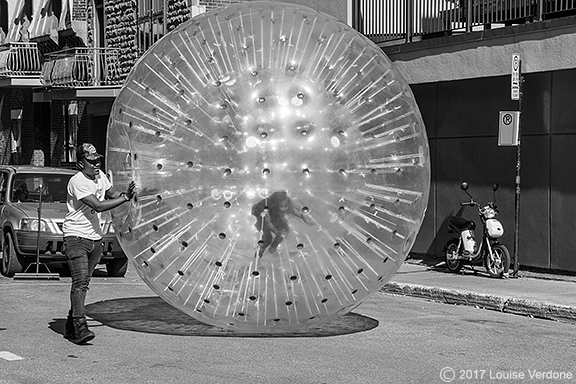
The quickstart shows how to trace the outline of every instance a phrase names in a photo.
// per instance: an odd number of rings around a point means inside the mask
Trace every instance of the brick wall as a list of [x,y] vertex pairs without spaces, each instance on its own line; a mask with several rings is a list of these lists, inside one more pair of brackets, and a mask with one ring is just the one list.
[[[121,53],[119,60],[119,77],[124,80],[139,57],[136,38],[137,31],[135,14],[136,4],[135,0],[111,0],[106,2],[106,9],[105,9],[107,24],[105,28],[105,36],[108,47],[121,49]],[[168,0],[167,19],[167,30],[170,31],[190,18],[190,11],[187,5],[188,0]],[[207,11],[226,5],[243,2],[244,1],[224,0],[212,0],[210,1],[200,1],[198,5],[205,6]],[[93,45],[93,31],[88,27],[88,45]],[[89,11],[86,18],[90,21],[93,17]]]
[[105,36],[108,47],[121,49],[121,54],[119,58],[119,77],[124,80],[139,57],[136,40],[136,33],[137,33],[135,16],[136,0],[111,0],[106,2],[106,6],[105,10],[107,23],[105,29]]
[[190,19],[190,11],[187,5],[187,0],[168,0],[167,19],[167,28],[168,32],[172,30],[184,22]]

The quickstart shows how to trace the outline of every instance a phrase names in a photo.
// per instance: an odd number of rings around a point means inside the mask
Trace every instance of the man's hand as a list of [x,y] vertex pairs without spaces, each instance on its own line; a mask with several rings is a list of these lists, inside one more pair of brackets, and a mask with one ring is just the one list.
[[134,181],[131,181],[127,189],[126,193],[126,197],[130,200],[132,199],[134,195],[134,191],[136,187],[136,185]]

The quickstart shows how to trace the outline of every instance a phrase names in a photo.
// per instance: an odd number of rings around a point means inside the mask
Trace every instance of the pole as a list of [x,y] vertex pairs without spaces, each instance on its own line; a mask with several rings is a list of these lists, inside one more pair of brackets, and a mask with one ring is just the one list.
[[71,162],[70,151],[70,123],[69,106],[71,102],[67,101],[63,103],[64,120],[65,140],[63,145],[64,149],[63,160],[67,163]]
[[519,86],[518,109],[519,113],[517,146],[516,147],[516,166],[515,189],[515,222],[514,245],[514,263],[512,277],[516,278],[518,277],[519,263],[519,227],[520,205],[520,184],[521,180],[520,176],[521,162],[521,137],[522,115],[523,83],[524,79],[521,73],[521,60],[519,63]]
[[406,40],[405,38],[406,43],[408,43],[412,42],[414,34],[414,27],[413,23],[414,17],[414,1],[412,0],[407,0],[405,4],[406,4]]
[[472,0],[467,0],[466,5],[466,32],[472,32],[472,27],[473,23],[472,16]]
[[39,274],[40,260],[40,245],[41,225],[41,221],[42,213],[41,215],[42,203],[42,191],[43,187],[42,182],[39,186],[39,195],[38,216],[38,220],[37,224],[38,228],[37,230],[36,253],[36,274]]

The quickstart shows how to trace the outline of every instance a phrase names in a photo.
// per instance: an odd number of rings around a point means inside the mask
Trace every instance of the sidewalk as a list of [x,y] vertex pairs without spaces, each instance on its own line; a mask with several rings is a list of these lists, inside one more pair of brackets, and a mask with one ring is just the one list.
[[443,264],[435,266],[429,266],[412,261],[406,261],[391,281],[382,288],[381,292],[399,295],[410,296],[448,304],[455,304],[471,306],[515,314],[553,320],[566,323],[576,324],[576,279],[572,278],[560,279],[547,279],[531,273],[520,271],[519,278],[501,279],[489,278],[482,267],[475,267],[477,273],[465,267],[459,274],[449,272]]

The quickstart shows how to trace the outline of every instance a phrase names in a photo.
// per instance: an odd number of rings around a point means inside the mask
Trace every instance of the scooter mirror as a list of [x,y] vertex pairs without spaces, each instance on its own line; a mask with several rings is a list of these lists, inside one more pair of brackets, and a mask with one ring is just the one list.
[[498,183],[494,183],[493,186],[493,191],[497,191],[499,187],[499,184]]
[[461,183],[461,189],[464,191],[466,191],[469,187],[468,183],[464,181],[464,182]]

